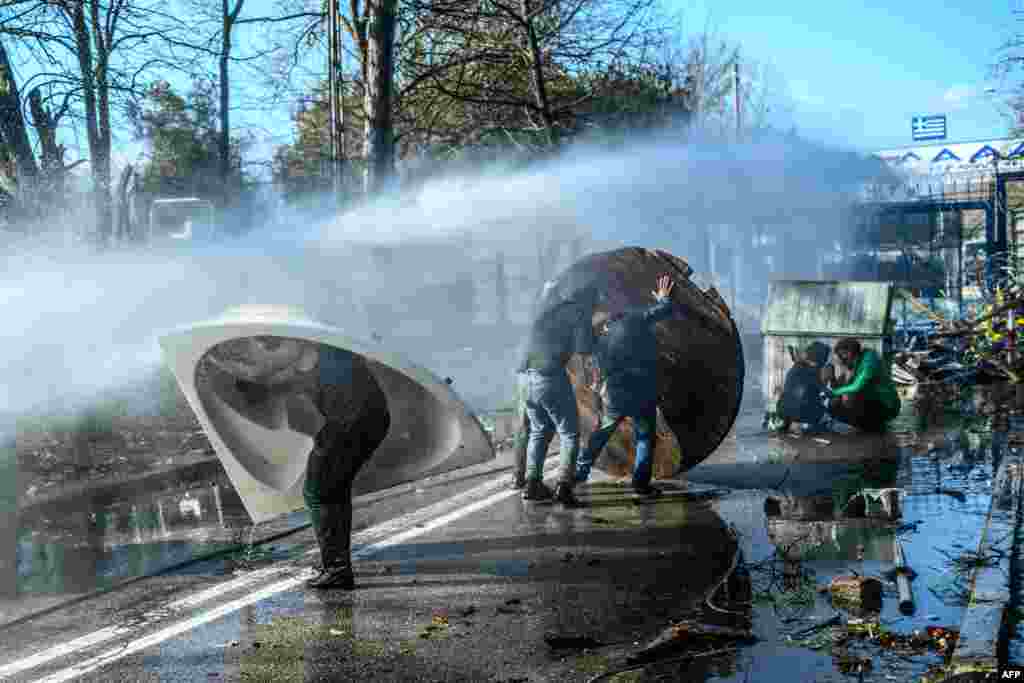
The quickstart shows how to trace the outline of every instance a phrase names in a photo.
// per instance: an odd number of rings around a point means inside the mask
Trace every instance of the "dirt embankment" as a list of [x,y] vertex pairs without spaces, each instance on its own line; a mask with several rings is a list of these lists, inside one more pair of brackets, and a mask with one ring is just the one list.
[[161,368],[134,385],[119,388],[80,402],[76,409],[60,410],[45,407],[18,417],[16,423],[16,454],[18,465],[19,508],[72,494],[109,482],[135,478],[160,471],[193,464],[213,457],[213,451],[198,422],[169,372]]

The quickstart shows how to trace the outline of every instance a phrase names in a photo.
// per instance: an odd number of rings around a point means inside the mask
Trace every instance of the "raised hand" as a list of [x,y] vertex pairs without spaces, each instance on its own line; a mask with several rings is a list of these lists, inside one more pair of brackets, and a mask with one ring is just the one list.
[[657,289],[651,292],[654,297],[658,299],[666,298],[670,295],[675,283],[669,275],[660,275],[657,280]]

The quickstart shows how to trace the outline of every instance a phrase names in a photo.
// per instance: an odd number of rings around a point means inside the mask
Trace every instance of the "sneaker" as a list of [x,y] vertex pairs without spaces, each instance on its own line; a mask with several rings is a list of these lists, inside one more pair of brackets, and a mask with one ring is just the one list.
[[548,500],[552,498],[552,491],[539,479],[531,479],[526,482],[525,489],[523,493],[523,499],[531,501]]
[[578,499],[574,496],[571,485],[565,482],[562,482],[557,485],[554,497],[555,501],[569,507],[575,507],[579,505]]
[[524,474],[519,473],[514,476],[513,485],[513,489],[521,489],[525,488],[526,484],[526,479]]
[[336,589],[351,590],[355,588],[353,571],[349,565],[341,565],[327,570],[322,573],[318,579],[309,583],[310,587],[320,589]]
[[662,495],[662,490],[649,484],[647,484],[642,486],[634,485],[634,489],[636,493],[642,496],[653,498],[655,498]]

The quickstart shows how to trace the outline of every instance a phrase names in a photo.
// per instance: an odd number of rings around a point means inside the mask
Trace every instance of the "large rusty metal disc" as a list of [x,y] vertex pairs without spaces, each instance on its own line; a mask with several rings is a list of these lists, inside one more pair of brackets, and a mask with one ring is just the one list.
[[[654,476],[667,478],[689,469],[707,458],[730,432],[737,416],[742,396],[745,369],[740,336],[727,305],[713,288],[703,291],[689,279],[692,270],[685,261],[667,252],[633,247],[589,255],[561,273],[554,283],[563,297],[593,285],[605,296],[597,308],[614,314],[635,307],[645,307],[655,303],[652,295],[658,275],[668,274],[677,282],[671,296],[677,305],[673,317],[657,324],[659,355],[659,397],[658,440],[654,455]],[[581,420],[581,436],[585,444],[599,417],[600,399],[587,385],[583,357],[574,356],[568,368],[576,394]],[[626,420],[595,464],[613,475],[626,475],[632,470],[634,455],[632,425]]]

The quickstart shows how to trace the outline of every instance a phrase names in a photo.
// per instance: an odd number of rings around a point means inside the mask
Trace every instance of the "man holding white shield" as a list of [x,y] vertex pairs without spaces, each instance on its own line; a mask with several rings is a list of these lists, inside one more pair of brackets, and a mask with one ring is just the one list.
[[219,377],[211,377],[223,397],[240,406],[247,417],[267,428],[280,429],[287,423],[290,428],[313,437],[314,445],[309,455],[303,493],[321,555],[321,563],[317,575],[306,584],[315,588],[354,589],[354,578],[351,560],[352,484],[358,472],[384,439],[390,425],[386,396],[362,358],[353,353],[322,344],[297,339],[269,336],[259,336],[234,340],[218,346],[208,356]]

